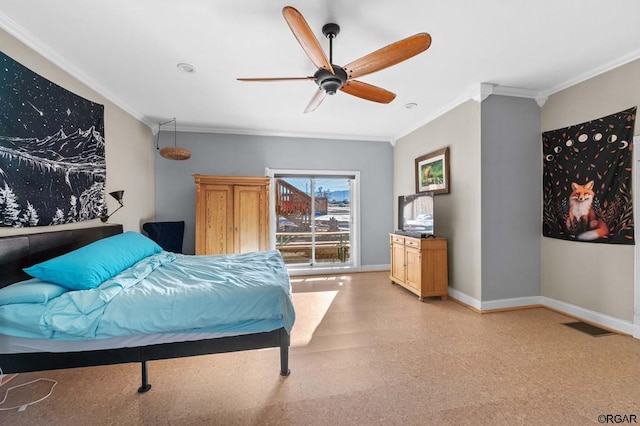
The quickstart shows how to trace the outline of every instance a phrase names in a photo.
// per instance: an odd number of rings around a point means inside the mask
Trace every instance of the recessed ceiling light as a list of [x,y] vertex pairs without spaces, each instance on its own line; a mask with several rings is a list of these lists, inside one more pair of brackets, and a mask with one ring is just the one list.
[[408,109],[412,109],[417,107],[418,105],[417,103],[411,102],[406,104],[405,103],[405,108]]
[[195,68],[193,65],[186,63],[178,63],[177,66],[178,69],[183,72],[188,73],[195,73]]

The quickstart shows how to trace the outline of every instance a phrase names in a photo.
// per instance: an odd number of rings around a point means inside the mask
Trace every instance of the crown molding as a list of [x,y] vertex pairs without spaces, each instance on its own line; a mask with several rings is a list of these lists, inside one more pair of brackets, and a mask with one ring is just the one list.
[[63,57],[52,50],[51,48],[0,11],[0,28],[1,28],[34,51],[95,92],[99,95],[102,96],[144,124],[151,128],[155,124],[145,119],[140,113],[102,86],[94,81]]
[[[330,133],[294,132],[281,131],[265,129],[240,129],[200,126],[178,125],[176,130],[180,132],[200,133],[211,134],[225,134],[251,136],[282,137],[291,138],[319,139],[336,140],[370,141],[373,142],[390,142],[390,138],[386,137],[367,135],[338,134]],[[154,135],[158,133],[157,123],[154,123],[152,129]],[[162,130],[165,131],[173,131],[171,130]]]
[[544,91],[540,91],[529,89],[517,88],[505,86],[495,86],[493,94],[497,95],[518,97],[523,98],[529,98],[535,100],[539,107],[543,106],[548,98],[548,95]]
[[540,91],[529,89],[497,85],[489,83],[481,83],[476,90],[471,92],[470,95],[472,99],[478,102],[484,101],[488,96],[492,95],[509,96],[514,97],[534,99],[541,108],[549,97],[544,91]]
[[481,83],[478,85],[473,87],[469,92],[469,98],[477,102],[481,102],[485,100],[489,96],[493,94],[498,86],[490,83]]
[[558,92],[573,86],[619,67],[640,58],[640,49],[632,52],[619,58],[613,60],[605,64],[590,70],[544,91],[544,92],[547,97]]
[[425,125],[452,110],[465,102],[472,100],[480,103],[492,95],[508,96],[534,99],[541,108],[548,98],[547,92],[498,85],[490,83],[481,83],[472,87],[464,94],[455,99],[450,103],[440,110],[394,136],[391,140],[392,147],[396,145],[397,140]]

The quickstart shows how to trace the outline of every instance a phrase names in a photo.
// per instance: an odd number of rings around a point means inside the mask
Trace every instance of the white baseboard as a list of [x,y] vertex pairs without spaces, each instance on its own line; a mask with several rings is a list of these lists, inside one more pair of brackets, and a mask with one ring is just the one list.
[[601,313],[550,298],[542,297],[543,301],[543,305],[556,310],[581,319],[597,324],[601,325],[610,329],[614,330],[637,337],[637,332],[634,334],[634,328],[638,328],[633,323]]
[[530,306],[535,305],[542,305],[543,303],[542,296],[533,296],[529,297],[514,298],[486,301],[481,302],[481,311],[490,310],[497,310]]
[[521,298],[502,299],[489,301],[481,301],[455,289],[449,287],[448,292],[451,297],[481,312],[489,312],[493,310],[499,310],[539,305],[549,308],[568,315],[577,318],[626,334],[628,334],[640,339],[640,319],[634,324],[630,322],[568,303],[542,296],[525,297]]
[[360,272],[365,272],[384,271],[388,271],[390,270],[390,266],[391,265],[388,264],[384,265],[369,265],[361,266],[359,269]]
[[318,267],[310,267],[292,268],[288,269],[289,275],[292,276],[317,275],[325,275],[347,273],[389,271],[389,264],[385,264],[383,265],[367,265],[358,267],[348,266]]
[[481,310],[481,304],[480,300],[474,298],[468,295],[453,288],[449,287],[448,290],[448,295],[453,298],[479,311]]
[[449,288],[448,292],[451,297],[482,312],[487,312],[495,310],[500,310],[526,307],[530,306],[543,305],[543,298],[539,296],[503,299],[488,301],[481,301],[455,289]]

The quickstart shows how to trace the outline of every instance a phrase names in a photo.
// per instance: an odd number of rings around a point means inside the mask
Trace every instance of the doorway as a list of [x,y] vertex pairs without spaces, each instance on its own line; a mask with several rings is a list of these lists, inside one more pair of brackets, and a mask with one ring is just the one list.
[[359,264],[358,257],[359,250],[357,234],[358,224],[357,210],[358,172],[268,170],[272,179],[272,239],[275,243],[275,249],[280,251],[289,270],[350,268]]

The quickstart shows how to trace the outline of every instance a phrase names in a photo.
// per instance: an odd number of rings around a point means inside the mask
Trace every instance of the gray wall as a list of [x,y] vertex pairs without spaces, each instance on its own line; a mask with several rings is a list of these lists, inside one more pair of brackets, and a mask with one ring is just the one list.
[[[388,233],[393,231],[394,203],[390,202],[393,191],[393,147],[387,142],[335,140],[179,132],[177,145],[189,149],[192,155],[191,159],[184,161],[169,161],[156,154],[156,220],[186,220],[184,253],[194,253],[195,241],[194,223],[195,211],[195,189],[193,174],[243,176],[264,176],[265,168],[312,170],[339,170],[360,171],[361,242],[362,266],[389,265],[389,252]],[[173,144],[173,134],[162,131],[160,142],[161,147]]]
[[541,255],[540,251],[541,215],[541,158],[540,109],[534,100],[521,98],[491,95],[481,103],[481,163],[482,199],[481,203],[482,243],[482,302],[487,301],[540,295]]
[[484,302],[540,295],[541,170],[540,109],[534,100],[491,95],[481,103],[469,100],[399,140],[394,148],[395,164],[395,195],[414,192],[415,173],[412,166],[416,157],[446,146],[450,146],[451,174],[451,194],[436,195],[436,232],[449,240],[449,287],[455,291],[455,296],[477,308]]

